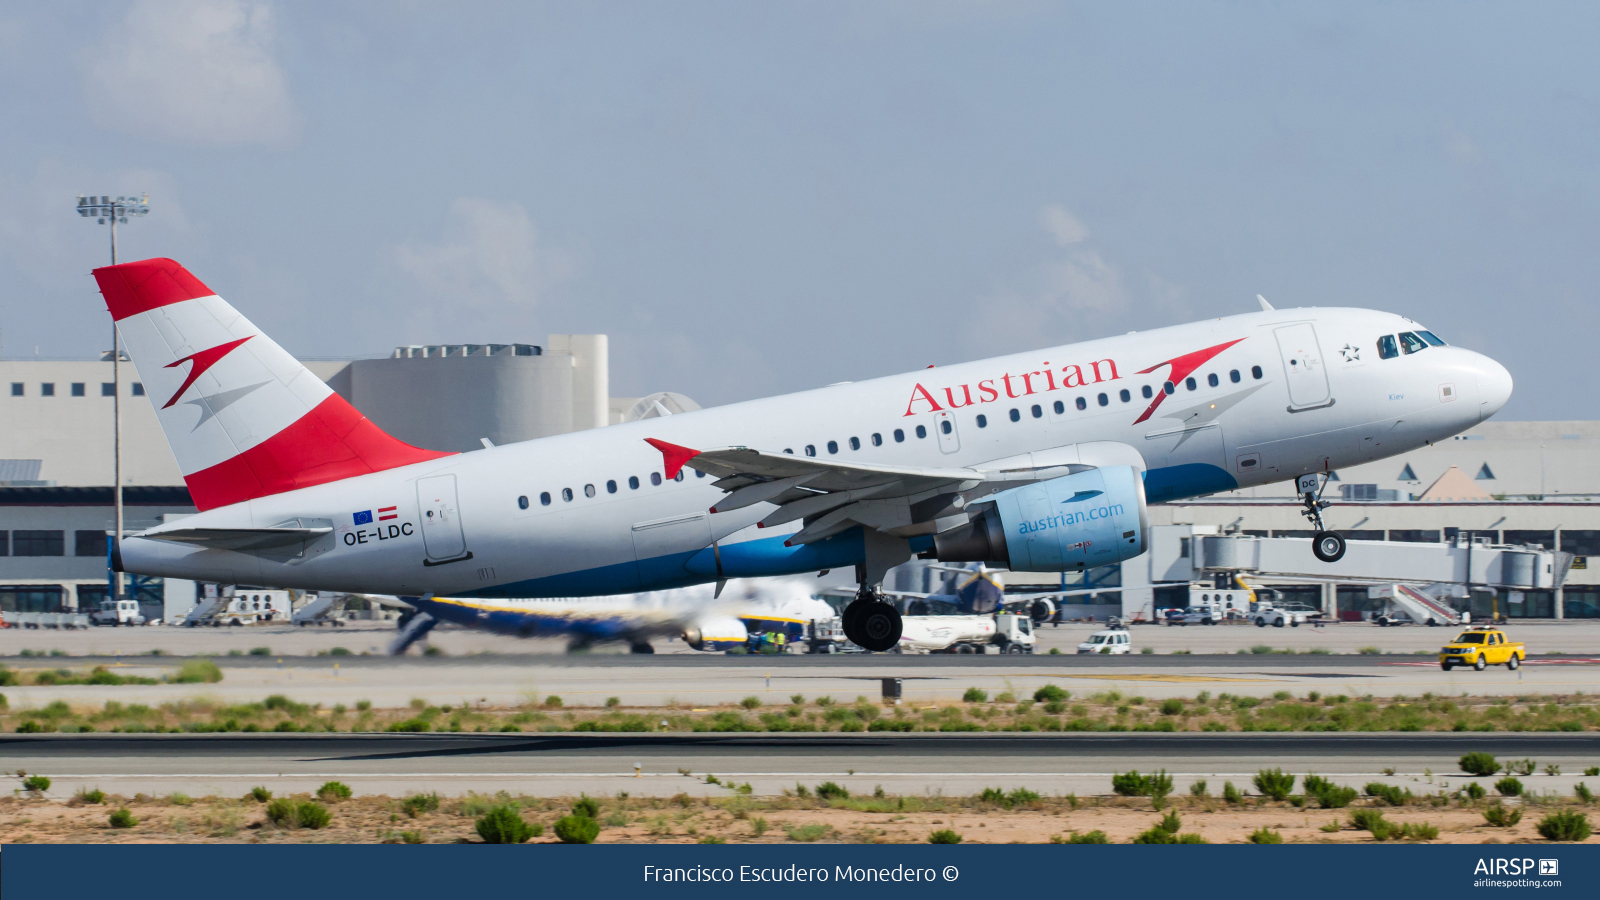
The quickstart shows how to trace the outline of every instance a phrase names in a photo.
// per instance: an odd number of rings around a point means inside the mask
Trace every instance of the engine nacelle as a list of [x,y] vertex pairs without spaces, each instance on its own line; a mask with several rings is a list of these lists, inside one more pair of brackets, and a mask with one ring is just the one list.
[[1143,554],[1148,517],[1141,474],[1131,466],[1111,466],[1074,474],[1002,492],[989,499],[990,505],[965,525],[935,536],[936,558],[948,562],[977,561],[1000,564],[1015,571],[1076,571],[1119,562]]
[[692,649],[707,651],[720,651],[745,646],[749,636],[748,630],[742,621],[736,617],[724,615],[706,615],[692,622],[683,634],[683,639]]

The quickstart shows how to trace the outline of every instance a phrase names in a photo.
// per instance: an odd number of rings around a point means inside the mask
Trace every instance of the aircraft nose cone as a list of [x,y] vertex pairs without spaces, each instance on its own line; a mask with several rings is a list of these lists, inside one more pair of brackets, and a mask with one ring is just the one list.
[[1499,411],[1508,402],[1513,390],[1513,380],[1508,370],[1498,362],[1487,357],[1483,357],[1477,371],[1477,378],[1480,400],[1480,421],[1485,420]]

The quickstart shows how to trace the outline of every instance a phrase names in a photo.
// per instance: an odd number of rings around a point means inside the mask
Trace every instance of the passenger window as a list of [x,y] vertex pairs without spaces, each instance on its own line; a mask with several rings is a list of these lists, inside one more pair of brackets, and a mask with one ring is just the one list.
[[569,502],[573,500],[573,491],[569,488],[563,488],[561,492],[562,497],[565,502]]
[[806,445],[804,449],[805,455],[809,457],[816,457],[816,450],[814,445]]
[[1063,414],[1065,410],[1065,405],[1060,399],[1053,402],[1053,409],[1056,414]]
[[942,433],[947,435],[952,433],[953,429],[953,423],[947,419],[940,422],[940,426]]
[[976,423],[978,428],[985,428],[987,425],[987,417],[983,414],[978,414],[976,417]]
[[1192,377],[1185,378],[1185,386],[1189,391],[1193,391],[1197,389],[1197,381]]
[[1258,365],[1252,367],[1251,371],[1253,379],[1259,380],[1264,377],[1262,368]]
[[1230,371],[1229,376],[1231,383],[1239,383],[1241,380],[1241,373],[1236,369]]
[[894,429],[893,436],[896,443],[905,441],[905,435],[903,429]]
[[587,484],[584,488],[584,493],[587,498],[593,498],[596,494],[596,490],[594,484]]
[[1162,389],[1166,395],[1171,395],[1175,394],[1176,386],[1170,381],[1166,381],[1163,385]]
[[1043,415],[1043,411],[1041,406],[1037,404],[1031,406],[1031,413],[1034,418],[1041,418]]
[[684,473],[681,468],[675,477],[674,475],[674,480],[681,483],[684,479]]
[[1208,375],[1207,380],[1209,387],[1215,387],[1219,386],[1219,377],[1214,373]]
[[1440,339],[1430,331],[1420,331],[1416,333],[1433,346],[1446,346],[1445,342]]
[[615,480],[608,480],[606,483],[607,492],[613,494],[617,492],[618,488],[617,484]]
[[1087,409],[1087,400],[1081,396],[1076,398],[1075,403],[1076,408],[1081,411]]
[[1406,354],[1410,354],[1422,350],[1427,349],[1427,343],[1413,333],[1407,332],[1399,334],[1402,350]]
[[1152,388],[1148,385],[1144,385],[1141,389],[1142,396],[1146,399],[1152,398],[1153,394]]
[[1013,408],[1008,413],[1009,417],[1012,422],[1019,422],[1021,417],[1019,409]]
[[882,446],[883,441],[881,433],[873,433],[871,436],[871,441],[873,446]]
[[1108,405],[1109,401],[1108,396],[1104,393],[1100,393],[1097,397],[1098,404],[1103,407]]
[[541,492],[540,497],[540,501],[541,505],[546,506],[550,505],[552,501],[551,496],[549,492]]
[[858,451],[861,447],[860,438],[852,436],[849,440],[849,446],[854,451]]
[[792,448],[785,448],[782,452],[789,455],[793,455],[794,452]]
[[628,484],[630,488],[635,490],[640,487],[639,479],[635,476],[630,476],[628,479]]
[[1122,389],[1119,394],[1120,400],[1125,403],[1130,402],[1131,400],[1131,393],[1126,389]]
[[653,486],[660,486],[662,483],[661,473],[657,472],[652,472],[650,476],[650,481]]
[[1397,357],[1399,354],[1395,337],[1391,335],[1386,335],[1378,338],[1377,345],[1380,359],[1388,359]]
[[519,496],[517,501],[519,509],[525,510],[529,508],[529,501],[527,495]]
[[702,478],[706,477],[706,473],[703,471],[695,470],[695,477]]
[[926,438],[927,431],[924,425],[917,425],[915,429],[916,436],[920,439]]
[[838,450],[838,442],[830,440],[826,445],[829,453],[832,454],[837,454]]

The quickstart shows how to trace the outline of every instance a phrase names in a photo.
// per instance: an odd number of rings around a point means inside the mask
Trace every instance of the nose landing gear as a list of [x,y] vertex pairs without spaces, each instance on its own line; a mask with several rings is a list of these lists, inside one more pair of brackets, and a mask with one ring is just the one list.
[[903,622],[899,611],[891,604],[885,601],[870,587],[863,585],[858,591],[856,598],[842,613],[842,627],[848,639],[865,649],[874,652],[884,652],[897,646],[903,630]]
[[1322,562],[1333,563],[1342,558],[1347,548],[1345,539],[1339,533],[1325,529],[1321,513],[1330,506],[1332,502],[1319,499],[1328,482],[1313,474],[1300,476],[1297,480],[1297,490],[1305,507],[1301,512],[1313,525],[1315,530],[1312,546],[1314,555]]

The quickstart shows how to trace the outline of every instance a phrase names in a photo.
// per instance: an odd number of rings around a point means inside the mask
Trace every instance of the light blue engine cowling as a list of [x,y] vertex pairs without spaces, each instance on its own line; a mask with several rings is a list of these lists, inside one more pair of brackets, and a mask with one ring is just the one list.
[[1140,474],[1129,466],[1113,466],[1086,471],[999,493],[989,500],[992,504],[968,524],[935,537],[936,556],[943,561],[981,561],[1002,564],[1015,571],[1072,571],[1119,562],[1142,554],[1147,521],[1145,495]]

